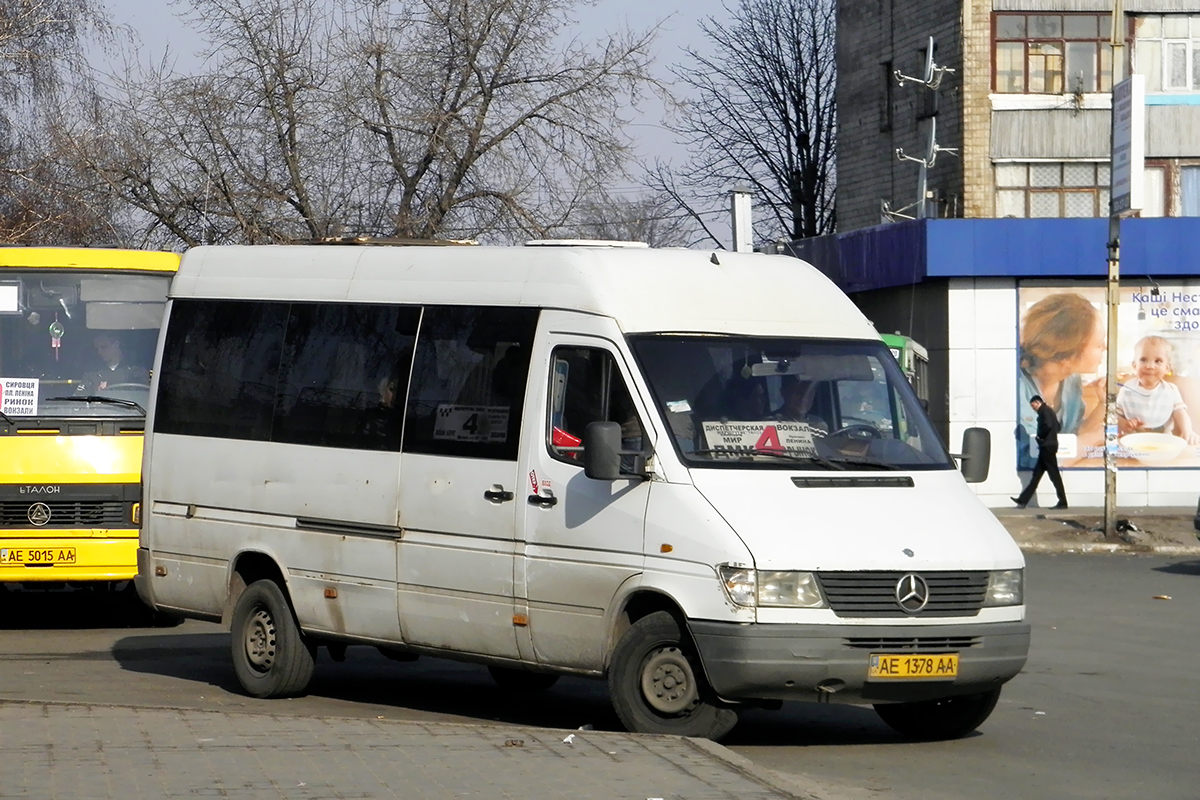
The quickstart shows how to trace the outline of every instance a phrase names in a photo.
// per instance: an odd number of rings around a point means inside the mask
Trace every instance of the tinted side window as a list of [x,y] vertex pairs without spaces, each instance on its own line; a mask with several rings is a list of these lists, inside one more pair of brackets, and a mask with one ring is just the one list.
[[174,301],[167,332],[154,428],[156,432],[255,440],[269,440],[288,308],[287,303],[192,300]]
[[404,451],[508,460],[517,459],[521,417],[531,349],[538,318],[537,309],[450,307],[426,306],[416,347],[404,431]]
[[620,423],[622,428],[622,449],[628,451],[642,450],[643,444],[643,429],[630,394],[611,354],[599,349],[570,347],[555,349],[551,361],[550,421],[547,444],[550,454],[559,460],[581,463],[580,449],[588,423],[599,421],[612,421]]
[[399,451],[403,399],[406,394],[413,349],[420,312],[419,308],[370,305],[295,304],[291,306],[276,404],[272,440],[318,446]]

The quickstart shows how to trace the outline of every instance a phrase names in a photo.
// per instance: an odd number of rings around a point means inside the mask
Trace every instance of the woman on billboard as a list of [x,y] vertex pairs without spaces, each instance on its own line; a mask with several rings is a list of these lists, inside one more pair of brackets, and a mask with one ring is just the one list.
[[1106,347],[1106,333],[1102,316],[1097,308],[1082,295],[1072,292],[1050,294],[1030,306],[1021,322],[1018,385],[1018,470],[1033,470],[1037,455],[1029,447],[1036,434],[1037,418],[1030,405],[1031,397],[1043,397],[1058,416],[1063,434],[1074,434],[1077,438],[1076,456],[1082,456],[1084,441],[1100,443],[1103,418],[1103,378],[1090,384],[1084,384],[1083,376],[1095,374],[1099,370]]

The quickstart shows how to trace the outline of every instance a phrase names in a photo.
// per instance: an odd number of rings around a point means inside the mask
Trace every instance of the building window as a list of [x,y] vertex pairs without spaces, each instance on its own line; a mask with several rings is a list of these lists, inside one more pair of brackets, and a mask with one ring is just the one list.
[[1134,70],[1146,76],[1146,92],[1183,92],[1200,91],[1200,15],[1168,14],[1164,15],[1140,15],[1134,19]]
[[999,13],[994,15],[994,91],[1002,93],[1031,93],[1050,94],[1108,92],[1111,79],[1111,16],[1107,14],[1023,14]]
[[1108,163],[1080,162],[998,163],[995,168],[996,188],[996,217],[1103,217],[1109,214],[1110,171]]
[[1180,216],[1189,217],[1195,217],[1200,216],[1200,166],[1181,166],[1180,171]]
[[1144,169],[1144,202],[1140,217],[1162,217],[1167,215],[1167,166],[1154,166],[1147,164]]

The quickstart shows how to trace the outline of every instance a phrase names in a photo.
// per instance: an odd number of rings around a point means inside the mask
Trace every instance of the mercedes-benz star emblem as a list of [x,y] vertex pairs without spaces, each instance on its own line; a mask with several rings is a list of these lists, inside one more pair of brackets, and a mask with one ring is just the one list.
[[898,604],[903,610],[909,613],[917,613],[925,607],[929,600],[929,587],[925,580],[918,575],[910,573],[905,575],[897,582],[895,590],[895,597]]
[[31,524],[38,527],[44,526],[51,520],[51,509],[44,503],[39,502],[31,505],[27,512],[27,517]]

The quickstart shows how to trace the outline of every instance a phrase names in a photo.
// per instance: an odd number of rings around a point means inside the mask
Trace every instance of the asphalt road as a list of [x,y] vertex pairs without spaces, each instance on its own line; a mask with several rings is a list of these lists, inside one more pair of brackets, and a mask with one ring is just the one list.
[[[1195,798],[1200,778],[1200,681],[1195,676],[1200,659],[1200,559],[1144,556],[1031,555],[1026,589],[1035,633],[1028,668],[1007,687],[995,712],[978,734],[959,741],[921,744],[902,742],[868,708],[787,704],[781,712],[749,711],[723,744],[762,766],[797,777],[802,785],[836,787],[852,796],[928,800],[956,798]],[[395,664],[369,648],[351,648],[346,663],[333,663],[323,651],[309,696],[290,700],[257,700],[240,694],[228,658],[228,635],[208,623],[190,622],[175,628],[112,627],[116,623],[143,625],[135,609],[75,595],[33,596],[0,596],[0,699],[65,701],[247,711],[291,715],[484,722],[489,720],[571,729],[590,724],[600,730],[619,730],[602,682],[567,678],[543,695],[509,695],[496,688],[483,668],[434,659]]]

